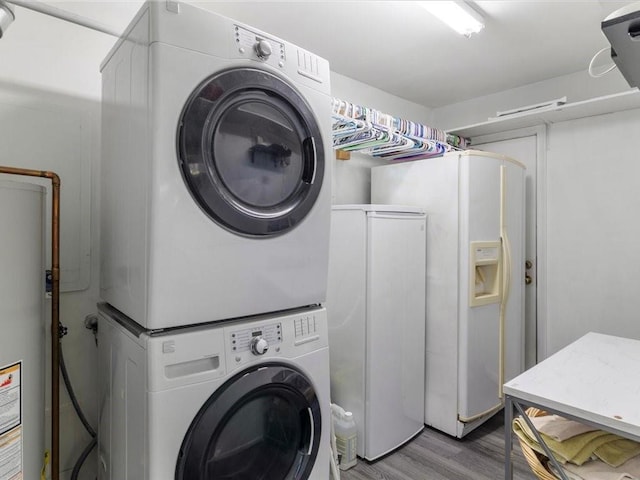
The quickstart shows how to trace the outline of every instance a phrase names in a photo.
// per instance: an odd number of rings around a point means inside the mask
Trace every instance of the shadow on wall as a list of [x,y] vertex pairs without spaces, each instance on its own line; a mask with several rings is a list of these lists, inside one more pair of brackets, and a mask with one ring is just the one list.
[[371,168],[376,166],[388,164],[387,160],[369,156],[356,152],[351,152],[351,160],[335,160],[335,151],[331,150],[330,154],[335,163],[332,199],[332,204],[368,204],[371,200]]

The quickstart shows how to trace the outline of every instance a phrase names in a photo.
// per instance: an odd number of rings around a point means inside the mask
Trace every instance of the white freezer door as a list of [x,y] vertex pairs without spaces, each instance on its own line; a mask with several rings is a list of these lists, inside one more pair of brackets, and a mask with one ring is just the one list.
[[470,268],[470,242],[500,242],[501,179],[500,172],[501,161],[491,157],[467,156],[461,158],[460,173],[460,279],[459,310],[460,314],[459,333],[459,370],[458,413],[461,421],[469,420],[500,405],[499,392],[499,337],[500,303],[495,303],[471,307],[469,289],[473,287]]
[[372,460],[399,446],[422,429],[424,415],[425,315],[426,220],[424,215],[409,215],[399,216],[371,213],[368,216],[367,330],[366,399],[365,458]]

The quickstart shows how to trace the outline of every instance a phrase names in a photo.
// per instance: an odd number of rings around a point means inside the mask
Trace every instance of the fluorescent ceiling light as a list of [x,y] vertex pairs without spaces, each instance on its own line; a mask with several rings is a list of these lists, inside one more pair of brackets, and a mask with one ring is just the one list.
[[479,14],[463,1],[430,1],[419,2],[425,9],[459,33],[468,37],[475,33],[480,32],[484,27],[483,19]]

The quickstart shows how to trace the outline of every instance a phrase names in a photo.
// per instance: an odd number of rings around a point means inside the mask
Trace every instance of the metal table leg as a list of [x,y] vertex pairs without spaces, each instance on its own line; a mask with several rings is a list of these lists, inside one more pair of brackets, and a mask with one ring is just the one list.
[[524,410],[517,400],[514,403],[516,408],[525,421],[536,438],[540,446],[541,446],[550,462],[553,464],[556,469],[562,480],[569,480],[563,469],[560,464],[556,459],[540,435]]
[[512,460],[511,456],[512,452],[512,431],[513,409],[512,400],[510,396],[505,394],[504,419],[505,454],[505,480],[512,480],[513,476],[512,467]]

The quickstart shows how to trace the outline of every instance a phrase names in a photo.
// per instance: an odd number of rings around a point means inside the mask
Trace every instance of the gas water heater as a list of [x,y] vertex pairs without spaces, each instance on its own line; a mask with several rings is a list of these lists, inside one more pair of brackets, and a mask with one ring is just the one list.
[[15,479],[33,480],[40,477],[44,451],[44,353],[45,341],[44,308],[45,275],[44,266],[44,188],[30,183],[0,180],[0,480]]

